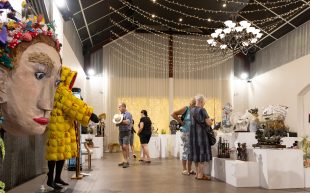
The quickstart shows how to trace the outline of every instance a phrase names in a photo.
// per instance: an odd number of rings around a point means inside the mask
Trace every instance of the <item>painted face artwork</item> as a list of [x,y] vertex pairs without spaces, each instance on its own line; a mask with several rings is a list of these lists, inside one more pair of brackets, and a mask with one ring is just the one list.
[[61,60],[59,54],[56,49],[44,43],[39,42],[31,45],[21,54],[20,58],[17,62],[16,68],[8,72],[6,83],[6,91],[5,89],[6,102],[2,104],[2,109],[5,120],[3,126],[7,132],[14,135],[33,134],[43,134],[49,121],[50,115],[53,108],[54,95],[57,87],[60,82]]

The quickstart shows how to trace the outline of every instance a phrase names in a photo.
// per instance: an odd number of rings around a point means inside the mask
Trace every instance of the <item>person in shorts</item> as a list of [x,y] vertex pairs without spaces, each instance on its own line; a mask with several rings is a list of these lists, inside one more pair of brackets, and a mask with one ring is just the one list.
[[131,132],[132,124],[132,117],[131,113],[127,111],[127,108],[125,103],[124,102],[119,104],[118,108],[122,115],[123,115],[123,119],[121,123],[117,124],[117,125],[119,128],[119,144],[121,145],[122,149],[123,158],[123,162],[119,163],[119,166],[121,166],[124,168],[130,167],[129,166],[129,161],[128,163],[129,153],[129,148]]
[[183,145],[182,162],[183,171],[182,172],[183,175],[195,175],[196,173],[192,169],[192,163],[193,162],[188,159],[190,154],[190,134],[191,120],[190,113],[191,109],[195,106],[196,102],[195,98],[193,98],[188,106],[185,106],[182,108],[173,112],[171,115],[181,126],[180,130],[182,131],[181,137]]
[[150,158],[148,147],[148,144],[150,140],[152,133],[151,127],[152,123],[150,119],[146,110],[142,110],[141,113],[141,118],[139,123],[139,127],[138,134],[140,138],[140,144],[141,142],[143,156],[142,157],[139,161],[141,161],[145,163],[151,163]]

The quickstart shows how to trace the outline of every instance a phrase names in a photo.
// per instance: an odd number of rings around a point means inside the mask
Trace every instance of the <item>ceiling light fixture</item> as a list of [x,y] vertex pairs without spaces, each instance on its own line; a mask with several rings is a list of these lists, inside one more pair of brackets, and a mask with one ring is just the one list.
[[182,22],[184,20],[181,18],[179,18],[179,22]]
[[247,21],[243,21],[239,22],[239,25],[231,20],[228,20],[224,22],[225,28],[223,29],[220,28],[215,30],[215,32],[211,34],[211,38],[207,40],[208,43],[211,47],[220,48],[224,54],[227,52],[227,49],[230,49],[234,51],[241,51],[244,53],[243,54],[247,55],[248,51],[248,49],[255,45],[263,35],[264,34],[260,33],[261,30],[254,27],[251,27],[251,24]]
[[227,6],[226,2],[225,4],[224,2],[222,6],[225,8]]
[[155,14],[152,14],[151,17],[154,18],[156,17]]
[[153,0],[151,1],[155,3],[156,1],[157,0]]
[[211,22],[211,18],[208,18],[208,22]]

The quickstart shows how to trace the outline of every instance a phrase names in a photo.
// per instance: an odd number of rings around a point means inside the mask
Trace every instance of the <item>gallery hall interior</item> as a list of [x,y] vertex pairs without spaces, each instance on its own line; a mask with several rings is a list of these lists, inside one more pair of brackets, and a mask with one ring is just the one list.
[[310,0],[0,0],[0,193],[208,193],[310,193]]

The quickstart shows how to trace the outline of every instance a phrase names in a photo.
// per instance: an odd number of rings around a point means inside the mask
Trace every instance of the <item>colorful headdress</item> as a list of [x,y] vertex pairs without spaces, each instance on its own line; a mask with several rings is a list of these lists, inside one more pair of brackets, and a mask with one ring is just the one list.
[[25,18],[20,21],[18,20],[8,19],[9,21],[4,22],[0,22],[0,30],[1,28],[0,37],[0,64],[12,70],[13,66],[12,61],[12,56],[11,54],[13,49],[19,44],[23,42],[30,42],[38,36],[43,35],[51,37],[55,42],[56,47],[57,51],[60,51],[61,44],[59,42],[55,33],[55,29],[53,23],[46,24],[42,15],[38,16],[32,16],[27,19]]

